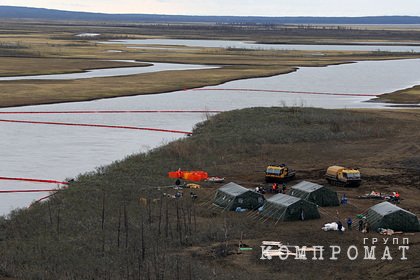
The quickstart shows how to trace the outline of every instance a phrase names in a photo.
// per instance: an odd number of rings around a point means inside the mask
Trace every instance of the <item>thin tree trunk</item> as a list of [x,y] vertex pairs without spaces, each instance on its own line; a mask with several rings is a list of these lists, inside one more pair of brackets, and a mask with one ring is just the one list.
[[120,240],[121,224],[121,208],[120,206],[118,211],[119,213],[118,223],[117,236],[117,248],[121,247],[120,246]]
[[197,227],[196,212],[195,203],[193,200],[192,204],[193,202],[192,206],[193,204],[193,212],[194,228],[194,233],[198,232],[197,231]]
[[146,250],[144,236],[144,224],[143,215],[141,215],[141,253],[143,263],[145,259],[145,254]]
[[101,230],[104,231],[105,215],[105,193],[103,193],[102,208],[101,226]]
[[101,224],[102,236],[102,254],[104,257],[105,253],[105,233],[104,229],[105,221],[105,192],[103,193],[102,208]]
[[181,205],[181,209],[183,220],[184,229],[185,235],[185,241],[188,245],[189,238],[188,233],[187,222],[185,210],[183,206],[183,202]]
[[57,216],[57,239],[59,242],[60,238],[60,207],[58,207]]
[[147,202],[148,216],[148,223],[150,227],[152,223],[152,215],[151,211],[152,213],[151,208],[152,207],[151,204],[152,201],[149,197],[147,200],[148,204]]
[[124,220],[125,236],[125,246],[126,250],[128,248],[129,240],[129,230],[128,226],[129,228],[128,221],[128,216],[126,204],[124,204]]
[[53,224],[53,220],[51,208],[51,204],[49,200],[47,201],[49,216],[51,226]]
[[179,236],[179,239],[181,245],[182,243],[182,228],[180,222],[179,204],[179,199],[176,199],[176,210],[177,222],[176,229]]
[[163,197],[162,195],[160,199],[159,212],[158,228],[158,234],[160,237],[161,233],[161,229],[162,215]]
[[168,204],[168,200],[166,200],[165,218],[165,234],[166,240],[169,236],[169,213]]

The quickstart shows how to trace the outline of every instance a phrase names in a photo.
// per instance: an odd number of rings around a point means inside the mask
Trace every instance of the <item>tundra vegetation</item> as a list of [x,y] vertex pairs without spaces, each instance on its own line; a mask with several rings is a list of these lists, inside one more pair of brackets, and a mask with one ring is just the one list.
[[[263,182],[263,171],[267,163],[285,162],[297,169],[299,177],[322,183],[326,166],[339,162],[362,168],[365,180],[364,187],[345,191],[351,199],[373,189],[384,192],[396,189],[405,197],[401,205],[416,213],[420,212],[417,199],[420,194],[418,167],[420,163],[418,141],[419,112],[415,111],[358,111],[291,108],[254,108],[223,113],[210,118],[196,127],[192,136],[161,147],[144,154],[137,154],[77,177],[66,190],[62,190],[45,202],[37,203],[26,209],[19,209],[0,219],[0,278],[40,279],[277,279],[279,275],[293,279],[309,278],[317,270],[326,278],[353,277],[384,277],[392,275],[401,279],[410,279],[418,275],[419,237],[413,235],[408,261],[390,263],[379,260],[373,263],[343,260],[332,262],[260,262],[258,249],[262,240],[281,241],[299,245],[330,245],[333,240],[345,245],[361,244],[363,236],[355,232],[336,237],[320,230],[322,225],[335,219],[336,209],[322,209],[322,220],[278,224],[262,220],[254,213],[230,213],[212,206],[212,199],[216,186],[205,183],[203,189],[193,190],[199,197],[193,201],[186,190],[182,199],[173,199],[174,190],[168,187],[174,183],[166,177],[166,172],[178,169],[201,169],[252,188]],[[357,27],[348,28],[223,25],[208,25],[170,24],[144,25],[124,23],[101,24],[77,22],[59,23],[1,21],[0,26],[0,72],[2,76],[80,72],[88,69],[132,66],[132,63],[111,61],[132,59],[147,62],[164,62],[221,65],[219,69],[155,73],[122,77],[89,79],[82,81],[0,81],[0,107],[83,100],[128,95],[145,94],[217,84],[234,79],[273,75],[293,71],[300,66],[322,66],[358,60],[416,58],[416,53],[350,52],[327,52],[314,56],[312,52],[193,48],[183,47],[168,49],[129,49],[119,44],[99,44],[97,40],[153,37],[238,39],[271,42],[304,43],[344,43],[371,40],[396,40],[416,42],[419,30],[406,31]],[[360,212],[373,204],[369,201],[361,201],[340,209],[342,217]],[[236,254],[239,239],[255,249],[252,253]],[[96,38],[81,38],[74,35],[85,32],[102,34]]]
[[[199,25],[177,24],[155,24],[114,23],[106,24],[75,22],[59,22],[51,23],[24,21],[0,21],[0,76],[51,74],[79,72],[91,69],[132,66],[146,66],[127,62],[120,60],[134,60],[146,62],[162,62],[217,65],[221,68],[202,70],[168,71],[128,76],[59,81],[55,80],[38,80],[0,81],[0,107],[88,100],[111,97],[158,93],[219,84],[232,80],[275,75],[291,72],[302,66],[323,66],[361,60],[374,60],[412,58],[419,58],[419,54],[408,52],[407,53],[330,51],[323,52],[282,50],[251,50],[231,48],[209,48],[156,46],[156,49],[150,48],[137,49],[118,44],[102,44],[101,41],[109,39],[162,38],[231,39],[283,43],[308,43],[321,44],[368,43],[372,40],[383,42],[397,40],[414,43],[419,30],[380,30],[373,28],[353,27],[331,27],[251,25],[227,25],[207,24]],[[97,33],[101,36],[89,37],[75,36],[81,33]],[[347,41],[343,38],[352,38]]]
[[[144,154],[137,154],[77,177],[66,190],[62,190],[45,202],[34,204],[27,209],[16,210],[0,220],[0,276],[24,279],[256,279],[267,279],[279,274],[296,279],[315,269],[328,277],[345,277],[350,268],[354,275],[386,276],[391,269],[386,261],[377,260],[374,265],[383,266],[381,270],[371,269],[372,264],[361,261],[307,262],[303,268],[299,261],[261,261],[259,248],[262,240],[274,240],[300,245],[329,245],[333,239],[343,245],[360,245],[364,236],[357,232],[334,236],[320,230],[321,225],[335,216],[336,209],[322,209],[321,220],[275,224],[272,220],[262,220],[254,213],[230,213],[211,205],[216,186],[207,184],[201,189],[191,190],[199,196],[196,200],[190,198],[190,190],[184,190],[184,197],[177,199],[170,197],[176,191],[168,187],[174,182],[166,177],[167,171],[179,169],[202,169],[249,187],[254,187],[264,181],[263,171],[267,162],[286,161],[298,169],[299,176],[321,183],[324,168],[335,159],[365,168],[365,179],[373,178],[367,187],[388,188],[380,183],[389,177],[374,177],[400,167],[400,183],[401,193],[407,193],[407,199],[403,203],[416,212],[420,210],[416,202],[420,189],[418,183],[403,182],[416,176],[408,161],[418,162],[418,158],[403,152],[404,147],[396,145],[391,153],[377,154],[387,148],[387,144],[397,139],[406,144],[413,140],[411,131],[418,126],[418,112],[349,111],[277,107],[237,110],[219,114],[196,126],[192,136],[173,142]],[[412,267],[394,272],[401,277],[407,277],[419,271],[415,266],[418,255],[418,237],[414,236],[407,261],[395,263],[393,267]],[[340,209],[344,215],[354,214],[370,205],[365,201],[352,207]],[[254,248],[253,252],[236,254],[241,237],[244,243]],[[364,190],[345,190],[350,198]],[[394,166],[389,167],[390,157]]]

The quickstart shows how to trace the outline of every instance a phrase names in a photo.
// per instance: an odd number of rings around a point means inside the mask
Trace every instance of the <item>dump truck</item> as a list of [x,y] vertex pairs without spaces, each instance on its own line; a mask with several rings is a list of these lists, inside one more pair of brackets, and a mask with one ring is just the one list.
[[295,177],[295,171],[291,169],[285,164],[276,165],[272,164],[272,165],[267,166],[265,173],[265,180],[267,183],[274,182],[283,182],[291,179]]
[[361,175],[359,170],[358,169],[348,168],[340,166],[335,165],[328,167],[328,168],[326,172],[325,177],[329,184],[333,185],[349,187],[356,187],[360,186],[361,182]]

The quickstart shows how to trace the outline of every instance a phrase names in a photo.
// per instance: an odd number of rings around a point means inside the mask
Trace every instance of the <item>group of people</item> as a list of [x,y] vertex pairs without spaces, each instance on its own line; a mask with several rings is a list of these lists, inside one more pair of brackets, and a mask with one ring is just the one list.
[[[337,222],[337,228],[339,232],[343,232],[344,231],[344,227],[341,221],[339,219]],[[352,217],[348,217],[346,220],[348,230],[351,230],[352,228],[352,224],[353,222],[351,218]]]
[[[363,233],[368,233],[369,231],[369,224],[365,217],[364,217],[358,221],[358,230]],[[346,220],[348,230],[352,230],[352,227],[353,221],[351,217],[348,217]],[[344,226],[340,220],[337,221],[338,230],[339,232],[343,232],[344,230],[343,231]]]
[[265,191],[264,187],[257,186],[255,189],[256,192],[258,193],[265,194],[266,191]]
[[286,183],[283,183],[280,190],[280,186],[276,183],[273,183],[271,191],[273,192],[271,193],[280,193],[280,192],[284,194],[286,193]]
[[[283,183],[280,188],[279,184],[275,183],[274,182],[269,190],[270,193],[275,193],[273,194],[281,193],[285,194],[286,192],[286,183]],[[259,193],[264,194],[266,193],[266,189],[265,188],[261,186],[257,186],[255,189],[255,191]]]
[[396,204],[399,203],[400,197],[400,196],[399,192],[393,192],[391,196],[390,197],[390,201],[396,203]]
[[[184,194],[183,193],[182,191],[177,191],[173,197],[174,198],[182,198]],[[196,200],[198,197],[198,195],[191,191],[190,194],[190,196],[192,200]]]

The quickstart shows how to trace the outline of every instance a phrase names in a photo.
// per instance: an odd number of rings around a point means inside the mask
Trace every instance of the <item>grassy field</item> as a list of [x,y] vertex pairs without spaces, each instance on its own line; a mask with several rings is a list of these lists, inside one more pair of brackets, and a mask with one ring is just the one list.
[[[28,209],[16,210],[6,219],[0,219],[0,277],[24,279],[275,279],[315,279],[314,271],[329,279],[354,279],[359,277],[373,279],[411,279],[420,272],[418,265],[420,239],[418,233],[410,237],[410,248],[407,261],[364,261],[359,259],[352,262],[343,257],[336,261],[260,261],[261,240],[281,241],[287,244],[310,245],[327,245],[336,244],[347,246],[354,244],[363,250],[363,238],[382,237],[375,233],[364,235],[356,231],[343,233],[324,232],[320,229],[323,224],[338,218],[353,217],[377,202],[355,198],[372,190],[384,192],[399,191],[403,199],[400,205],[416,213],[420,212],[418,201],[420,190],[418,168],[420,162],[418,142],[419,111],[353,111],[292,108],[253,108],[222,113],[197,126],[192,136],[156,149],[146,154],[132,155],[123,160],[80,176],[69,187],[46,202],[34,205]],[[166,172],[178,169],[201,169],[248,187],[254,187],[263,183],[265,165],[274,162],[286,162],[297,171],[297,179],[324,183],[323,175],[328,165],[337,163],[360,167],[363,175],[363,185],[355,189],[332,188],[348,196],[350,205],[337,208],[322,208],[320,220],[278,223],[270,220],[264,221],[250,213],[228,213],[212,206],[212,199],[217,185],[205,184],[203,188],[195,191],[199,198],[195,201],[191,200],[187,189],[181,199],[168,198],[166,194],[176,193],[169,186],[174,182],[166,177]],[[253,247],[255,251],[236,254],[241,235],[245,244]],[[392,247],[392,254],[397,254],[396,248]]]
[[[5,76],[79,72],[88,69],[132,66],[132,63],[112,61],[109,60],[134,60],[148,62],[160,62],[219,65],[221,69],[190,71],[177,71],[126,76],[66,81],[49,80],[35,81],[0,81],[0,107],[89,100],[112,97],[166,92],[218,84],[238,79],[275,75],[290,72],[301,66],[324,66],[358,60],[375,60],[409,58],[419,58],[420,54],[410,53],[363,52],[323,52],[322,56],[309,51],[268,50],[270,51],[255,50],[181,47],[158,49],[134,49],[118,44],[101,44],[96,41],[108,38],[126,38],[139,37],[145,26],[129,25],[114,26],[110,25],[63,24],[21,23],[0,22],[3,29],[0,35],[0,75]],[[223,34],[231,39],[244,39],[237,36],[241,29],[226,27]],[[75,34],[82,32],[100,32],[102,37],[96,39],[75,37]],[[222,28],[215,26],[197,26],[197,31],[202,31],[212,38],[211,33]],[[179,36],[180,32],[192,27],[181,25],[169,26],[168,36],[173,32]],[[152,36],[161,36],[163,31],[149,27]],[[313,30],[309,29],[307,38],[311,38]],[[190,32],[191,36],[199,36],[194,32]],[[341,30],[334,30],[333,34]],[[121,52],[109,52],[117,50]]]
[[0,97],[1,95],[0,107],[7,107],[20,105],[53,103],[75,101],[81,101],[120,96],[124,96],[167,92],[199,87],[207,85],[216,85],[227,81],[250,77],[273,75],[289,72],[294,68],[282,67],[255,67],[251,68],[239,66],[233,66],[214,70],[199,70],[169,71],[111,78],[99,78],[85,79],[77,81],[35,81],[3,82],[0,86]]
[[[124,62],[110,61],[106,61],[95,59],[83,59],[61,58],[19,58],[19,59],[8,57],[2,57],[0,60],[2,64],[0,68],[0,75],[4,77],[10,76],[29,75],[37,75],[73,73],[82,72],[86,70],[104,68],[125,67],[142,66],[142,65]],[[144,64],[145,67],[148,64]]]

